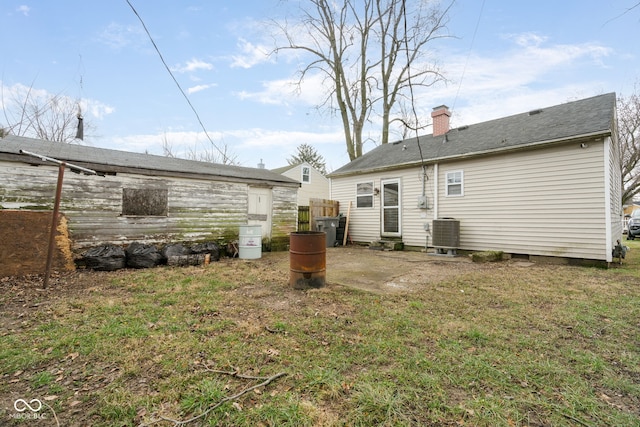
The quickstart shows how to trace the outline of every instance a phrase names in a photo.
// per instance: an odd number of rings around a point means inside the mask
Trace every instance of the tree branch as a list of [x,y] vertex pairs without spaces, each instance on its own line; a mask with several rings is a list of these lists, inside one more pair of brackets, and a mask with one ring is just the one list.
[[183,426],[197,420],[203,418],[216,409],[226,403],[237,399],[247,393],[258,388],[266,386],[275,380],[286,375],[287,375],[284,371],[269,377],[258,377],[238,374],[238,371],[224,371],[211,369],[205,366],[205,371],[227,375],[242,379],[263,380],[261,383],[249,387],[234,395],[226,397],[210,407],[200,414],[191,418],[184,420],[177,420],[167,417],[159,416],[159,419],[153,420],[148,423],[139,425],[139,427],[145,427],[165,421],[173,423],[174,427]]

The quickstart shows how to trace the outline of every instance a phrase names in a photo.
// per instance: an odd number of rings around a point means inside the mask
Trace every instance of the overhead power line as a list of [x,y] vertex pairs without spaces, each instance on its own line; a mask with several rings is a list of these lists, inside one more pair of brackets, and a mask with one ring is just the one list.
[[149,38],[155,50],[159,56],[164,66],[188,104],[195,115],[208,140],[223,158],[223,163],[226,163],[230,160],[223,150],[220,149],[214,142],[207,131],[198,113],[172,72],[159,49],[141,17],[135,8],[129,0],[126,0],[133,12],[139,20],[142,26]]
[[485,0],[483,0],[481,6],[478,18],[473,34],[471,43],[460,80],[452,108],[452,111],[454,111],[463,81],[465,76],[469,61],[470,57],[472,53],[475,41],[480,23],[485,5]]

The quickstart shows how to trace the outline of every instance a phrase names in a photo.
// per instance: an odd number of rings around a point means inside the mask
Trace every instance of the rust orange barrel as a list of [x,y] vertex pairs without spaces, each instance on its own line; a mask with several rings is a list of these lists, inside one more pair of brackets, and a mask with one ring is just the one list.
[[290,233],[290,285],[295,289],[300,289],[319,288],[325,286],[326,264],[326,233],[315,231],[303,231]]

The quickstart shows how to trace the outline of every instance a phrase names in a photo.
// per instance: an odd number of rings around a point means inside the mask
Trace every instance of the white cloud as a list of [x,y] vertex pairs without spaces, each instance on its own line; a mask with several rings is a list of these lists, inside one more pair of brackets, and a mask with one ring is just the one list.
[[259,64],[267,62],[273,62],[273,61],[269,54],[270,50],[264,45],[254,44],[242,38],[237,42],[241,53],[231,56],[232,61],[230,65],[233,68],[243,68],[247,69]]
[[16,10],[16,11],[21,13],[25,16],[29,16],[29,11],[30,13],[31,9],[29,6],[25,5],[20,5]]
[[252,92],[244,91],[236,92],[235,95],[241,100],[250,100],[255,101],[261,104],[274,105],[287,105],[291,102],[292,96],[295,92],[295,87],[292,81],[288,80],[271,80],[273,81],[262,82],[263,90],[258,92]]
[[303,142],[313,145],[322,144],[331,144],[344,141],[344,136],[342,132],[333,130],[328,132],[281,131],[276,131],[258,128],[234,130],[225,132],[225,136],[232,137],[238,140],[241,147],[246,148],[277,148],[296,147]]
[[121,49],[132,45],[141,46],[146,37],[142,30],[138,26],[132,25],[124,26],[117,23],[111,23],[99,33],[99,41],[108,46],[114,49]]
[[506,38],[515,41],[516,44],[523,47],[538,46],[547,40],[547,38],[543,36],[533,33],[527,32],[529,33],[511,34],[506,36]]
[[5,110],[7,115],[11,116],[11,112],[21,112],[27,97],[30,103],[41,106],[50,104],[52,99],[56,99],[56,104],[64,111],[75,110],[79,104],[81,110],[85,118],[91,118],[101,120],[116,111],[114,108],[97,100],[85,98],[79,99],[59,94],[55,94],[45,90],[27,86],[19,83],[9,86],[3,86],[1,81],[0,85],[2,92],[2,105],[0,105],[0,109]]
[[262,83],[263,90],[255,92],[242,91],[235,94],[240,100],[250,100],[269,105],[289,105],[296,101],[305,105],[315,106],[323,102],[327,92],[324,86],[323,77],[319,74],[308,74],[299,86],[296,78],[270,80]]
[[[146,134],[130,135],[122,137],[113,137],[108,142],[109,148],[118,150],[145,153],[156,155],[165,155],[164,148],[164,144],[168,148],[173,157],[188,159],[196,159],[210,161],[214,159],[220,161],[223,152],[228,156],[234,157],[235,153],[231,149],[225,153],[225,146],[226,142],[221,132],[208,132],[208,136],[202,131],[198,132],[194,131],[185,131],[173,129],[168,130],[154,134]],[[213,146],[209,138],[213,141]]]
[[215,84],[206,84],[204,85],[198,85],[191,87],[187,89],[187,93],[190,94],[196,93],[207,89],[212,88],[218,86]]
[[194,58],[188,61],[183,65],[178,65],[170,69],[173,71],[181,73],[186,73],[193,72],[201,70],[211,70],[214,68],[213,64],[204,61],[199,59]]
[[599,43],[591,42],[572,44],[554,44],[546,37],[529,33],[508,36],[513,45],[510,49],[476,53],[468,57],[464,55],[451,55],[442,59],[443,68],[450,79],[449,84],[432,87],[425,91],[417,90],[418,105],[426,110],[441,103],[454,108],[452,119],[456,126],[474,123],[564,102],[571,98],[585,97],[606,91],[601,88],[602,72],[606,67],[605,60],[614,53],[612,49]]
[[81,102],[82,110],[85,111],[85,117],[87,112],[93,117],[100,120],[113,113],[117,110],[116,109],[99,101],[91,99],[83,99]]
[[261,158],[270,168],[281,166],[288,155],[295,153],[297,146],[304,142],[313,145],[320,153],[325,152],[325,157],[328,166],[340,166],[342,162],[331,163],[332,154],[340,154],[345,150],[343,133],[339,130],[321,130],[317,132],[291,131],[277,131],[258,128],[229,130],[222,132],[208,132],[217,148],[213,147],[204,132],[181,131],[176,129],[172,129],[154,134],[143,134],[109,138],[101,142],[112,149],[137,152],[159,155],[163,155],[163,144],[165,140],[174,156],[184,158],[188,158],[194,155],[199,156],[205,152],[219,157],[219,150],[229,149],[226,154],[246,166],[255,167]]

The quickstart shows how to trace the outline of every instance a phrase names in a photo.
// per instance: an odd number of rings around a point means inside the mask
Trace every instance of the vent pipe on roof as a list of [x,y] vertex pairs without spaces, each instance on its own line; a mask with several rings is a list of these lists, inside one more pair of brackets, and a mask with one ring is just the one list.
[[433,121],[433,137],[438,136],[446,134],[450,129],[450,125],[449,120],[451,113],[446,105],[442,105],[434,108],[431,114]]

